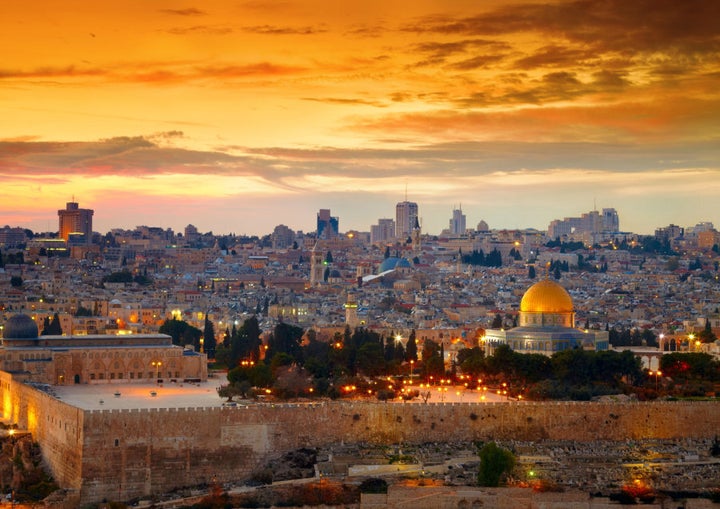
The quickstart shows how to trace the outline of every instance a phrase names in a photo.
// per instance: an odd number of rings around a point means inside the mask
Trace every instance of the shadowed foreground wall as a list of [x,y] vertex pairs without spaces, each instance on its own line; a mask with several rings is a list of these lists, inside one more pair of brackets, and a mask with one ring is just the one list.
[[48,465],[62,486],[77,489],[82,503],[103,500],[126,500],[217,480],[221,482],[241,479],[272,456],[303,446],[314,447],[342,442],[384,443],[505,439],[535,440],[552,439],[586,441],[643,438],[713,438],[720,427],[720,402],[585,403],[428,404],[327,402],[314,404],[261,404],[248,407],[135,410],[129,411],[81,411],[30,387],[13,382],[9,376],[0,375],[4,416],[32,432],[41,446]]

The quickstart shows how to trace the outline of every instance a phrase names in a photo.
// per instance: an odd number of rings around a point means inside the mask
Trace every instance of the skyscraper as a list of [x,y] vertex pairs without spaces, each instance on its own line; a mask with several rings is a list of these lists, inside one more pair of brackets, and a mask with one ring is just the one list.
[[388,218],[380,218],[377,225],[371,225],[371,243],[381,242],[385,242],[394,238],[395,236],[395,220]]
[[620,229],[619,224],[619,216],[614,208],[602,208],[603,222],[603,230],[611,232],[619,232]]
[[329,209],[320,209],[317,215],[317,239],[330,239],[336,237],[339,232],[339,217],[332,217]]
[[418,207],[417,203],[405,201],[396,204],[396,236],[402,243],[410,236],[417,222],[418,216]]
[[72,237],[74,238],[81,234],[85,244],[90,244],[92,237],[92,219],[94,211],[90,209],[80,209],[78,202],[67,202],[65,210],[58,210],[59,224],[59,233],[60,237],[67,241]]
[[466,230],[466,216],[462,212],[461,206],[459,209],[454,209],[453,212],[452,217],[449,222],[449,227],[450,233],[456,235],[460,235],[465,234]]

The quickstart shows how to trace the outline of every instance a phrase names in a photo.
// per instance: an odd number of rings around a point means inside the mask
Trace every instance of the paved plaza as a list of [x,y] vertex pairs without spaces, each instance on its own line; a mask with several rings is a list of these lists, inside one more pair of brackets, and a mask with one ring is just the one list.
[[176,408],[186,408],[220,406],[225,400],[219,397],[216,388],[227,381],[223,378],[209,378],[207,382],[195,383],[165,383],[161,384],[147,383],[103,384],[87,384],[64,386],[50,386],[47,391],[67,403],[85,410],[119,409]]
[[[199,383],[170,382],[161,384],[151,383],[139,383],[85,384],[62,386],[44,386],[43,389],[59,399],[84,410],[168,408],[187,408],[220,406],[227,401],[219,396],[216,389],[221,385],[228,383],[224,375]],[[408,386],[406,390],[419,390],[421,397],[406,401],[395,399],[393,403],[404,404],[423,404],[428,393],[427,403],[480,403],[515,402],[492,391],[482,391],[470,390],[462,386],[426,387]],[[375,398],[367,400],[371,402],[376,402]]]

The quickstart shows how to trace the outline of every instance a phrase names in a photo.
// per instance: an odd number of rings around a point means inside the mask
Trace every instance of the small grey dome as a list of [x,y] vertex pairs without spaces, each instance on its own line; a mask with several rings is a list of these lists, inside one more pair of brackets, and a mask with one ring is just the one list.
[[9,318],[5,324],[4,331],[4,338],[11,339],[37,339],[39,335],[39,331],[36,323],[32,319],[31,317],[25,314],[16,314]]

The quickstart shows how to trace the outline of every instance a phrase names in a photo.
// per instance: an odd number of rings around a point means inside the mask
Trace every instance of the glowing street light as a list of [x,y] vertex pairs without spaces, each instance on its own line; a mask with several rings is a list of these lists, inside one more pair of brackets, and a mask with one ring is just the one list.
[[162,362],[160,361],[152,361],[151,364],[153,366],[156,368],[156,379],[159,379],[159,372],[161,365],[162,367]]
[[654,375],[656,380],[656,391],[658,391],[658,379],[662,374],[663,373],[659,370],[655,371],[649,371],[649,375],[652,376]]

